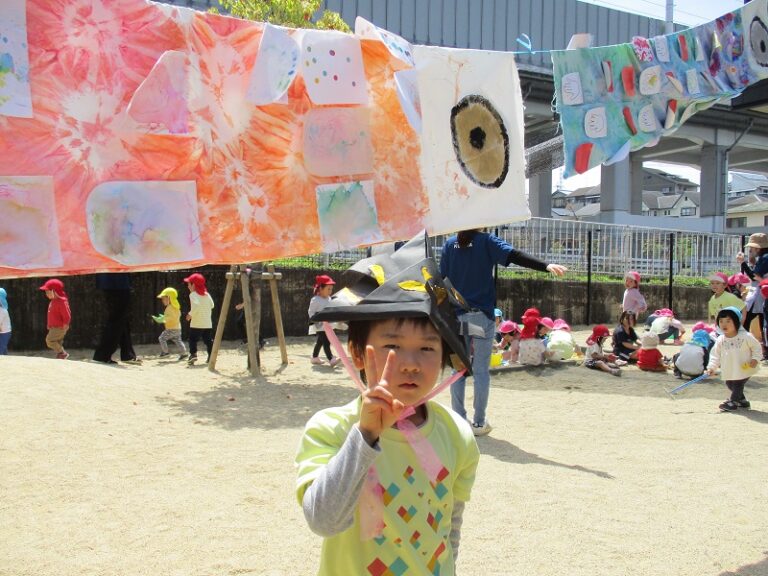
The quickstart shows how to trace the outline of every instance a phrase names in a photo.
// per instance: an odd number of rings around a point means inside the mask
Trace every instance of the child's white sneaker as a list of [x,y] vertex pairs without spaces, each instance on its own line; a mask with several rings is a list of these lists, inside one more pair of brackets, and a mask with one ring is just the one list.
[[312,357],[311,360],[311,364],[316,365],[321,365],[323,364],[323,360],[321,358],[317,357]]
[[329,365],[332,367],[334,367],[341,363],[341,359],[338,357],[332,357],[330,361],[329,360]]

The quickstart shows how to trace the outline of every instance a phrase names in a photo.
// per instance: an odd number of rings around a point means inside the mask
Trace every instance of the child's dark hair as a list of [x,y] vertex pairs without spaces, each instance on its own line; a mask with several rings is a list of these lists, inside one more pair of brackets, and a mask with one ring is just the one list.
[[[365,350],[371,329],[376,323],[385,321],[390,319],[395,321],[398,328],[407,322],[419,327],[428,325],[434,327],[431,321],[427,316],[400,317],[393,318],[384,318],[380,320],[357,320],[348,322],[348,344],[350,351],[359,356],[365,359]],[[444,367],[450,364],[450,356],[452,352],[446,341],[441,336],[442,348],[442,353],[441,366]],[[365,375],[364,370],[361,370],[361,377],[365,383]]]
[[719,326],[720,319],[726,317],[732,319],[733,323],[737,330],[740,329],[741,321],[737,313],[730,309],[724,308],[719,311],[716,317],[716,322]]
[[636,315],[634,312],[628,311],[623,311],[620,316],[619,320],[619,324],[623,326],[624,322],[625,319],[629,319],[630,318],[636,321],[637,321]]

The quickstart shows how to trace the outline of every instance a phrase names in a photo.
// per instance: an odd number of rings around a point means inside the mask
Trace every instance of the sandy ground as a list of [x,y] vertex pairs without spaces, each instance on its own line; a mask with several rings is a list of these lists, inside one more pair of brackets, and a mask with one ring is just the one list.
[[[263,353],[264,378],[249,378],[242,348],[224,349],[215,374],[205,368],[157,358],[157,347],[140,347],[144,365],[108,367],[85,360],[91,351],[73,351],[69,362],[31,356],[0,357],[0,575],[313,575],[322,541],[307,529],[293,491],[293,456],[305,421],[316,409],[350,401],[356,393],[340,368],[309,366],[310,337],[289,342],[289,364],[283,368],[274,342]],[[459,574],[612,576],[621,575],[768,575],[768,367],[747,384],[753,410],[720,414],[716,405],[727,396],[723,383],[716,379],[695,385],[674,400],[664,391],[681,382],[670,375],[642,373],[632,366],[619,378],[571,364],[533,369],[516,369],[494,374],[489,413],[494,432],[479,440],[481,455],[478,477],[466,514],[458,570]],[[581,343],[586,331],[575,333]],[[438,398],[449,405],[446,392]]]

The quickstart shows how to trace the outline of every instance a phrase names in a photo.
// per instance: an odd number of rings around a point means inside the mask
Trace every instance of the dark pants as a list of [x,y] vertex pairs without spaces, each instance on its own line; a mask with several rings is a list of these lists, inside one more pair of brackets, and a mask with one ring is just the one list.
[[330,343],[327,336],[325,332],[321,330],[322,331],[317,332],[317,338],[315,346],[313,350],[312,357],[318,357],[321,349],[322,348],[326,355],[329,361],[333,358]]
[[731,392],[730,400],[735,402],[736,401],[742,401],[746,400],[744,393],[744,389],[746,382],[750,379],[746,379],[738,380],[726,380],[726,385]]
[[130,290],[104,290],[107,319],[101,333],[100,339],[93,356],[94,361],[109,362],[116,350],[120,348],[120,359],[123,361],[136,359],[136,354],[132,346],[130,322],[131,316],[131,295]]
[[761,337],[760,339],[762,350],[764,360],[768,359],[768,349],[766,346],[765,322],[763,313],[747,311],[745,316],[743,325],[746,331],[750,332],[750,327],[753,320],[757,316],[761,332]]
[[213,343],[212,336],[212,329],[208,328],[190,328],[189,335],[189,351],[191,357],[197,357],[197,346],[198,340],[202,339],[202,340],[206,346],[208,357],[210,357]]

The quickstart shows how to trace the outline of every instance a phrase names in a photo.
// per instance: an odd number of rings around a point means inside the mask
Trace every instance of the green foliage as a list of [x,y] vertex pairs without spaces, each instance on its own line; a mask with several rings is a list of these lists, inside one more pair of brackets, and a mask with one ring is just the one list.
[[327,10],[326,9],[314,23],[313,18],[320,9],[321,0],[219,0],[220,4],[235,17],[257,21],[268,22],[272,24],[296,28],[315,28],[327,30],[337,30],[350,33],[350,28],[338,13]]

